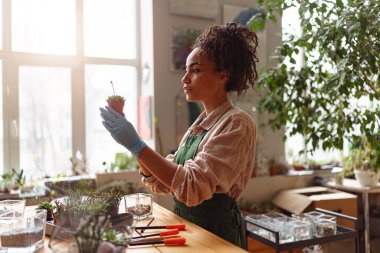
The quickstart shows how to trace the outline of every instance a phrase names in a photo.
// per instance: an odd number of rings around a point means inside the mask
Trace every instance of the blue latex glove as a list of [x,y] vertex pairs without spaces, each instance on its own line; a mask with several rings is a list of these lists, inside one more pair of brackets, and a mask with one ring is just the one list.
[[110,132],[112,137],[120,144],[127,148],[135,157],[139,157],[142,149],[147,146],[145,142],[143,142],[137,133],[133,125],[122,115],[118,113],[110,107],[106,106],[105,109],[100,107],[101,114],[100,114],[103,119],[102,123],[106,129]]

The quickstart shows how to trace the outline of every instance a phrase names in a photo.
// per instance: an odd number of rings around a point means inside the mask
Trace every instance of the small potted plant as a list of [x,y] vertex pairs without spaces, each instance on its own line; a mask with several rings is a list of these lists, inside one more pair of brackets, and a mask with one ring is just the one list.
[[4,193],[9,193],[13,183],[12,181],[13,179],[13,173],[10,173],[6,172],[1,175],[1,179],[2,187],[1,192]]
[[43,201],[39,203],[38,207],[39,209],[43,209],[47,210],[47,221],[49,221],[53,220],[53,211],[54,207],[53,206],[50,202],[46,201]]
[[107,202],[103,199],[98,198],[91,194],[87,196],[83,196],[80,192],[75,191],[66,196],[60,199],[56,199],[54,204],[55,212],[53,213],[55,224],[62,227],[73,229],[77,228],[78,225],[81,219],[90,215],[94,214],[98,214],[105,215],[107,207]]
[[106,215],[108,215],[112,217],[110,218],[117,216],[119,213],[119,206],[123,196],[124,196],[123,190],[116,187],[108,187],[110,188],[106,189],[93,193],[93,197],[97,198],[106,203]]
[[379,181],[380,174],[377,166],[376,165],[376,159],[379,155],[376,150],[372,149],[372,146],[364,135],[359,137],[359,139],[354,142],[354,146],[351,151],[349,156],[345,158],[345,162],[344,167],[345,173],[347,174],[353,171],[355,175],[355,177],[361,185],[366,186],[375,186]]
[[123,96],[117,95],[115,93],[114,87],[112,81],[110,82],[113,90],[113,95],[108,97],[106,101],[107,101],[109,107],[110,107],[120,114],[123,114],[123,110],[125,102],[125,98]]
[[13,184],[11,188],[10,189],[10,193],[17,194],[21,193],[21,187],[24,186],[25,182],[25,177],[22,170],[19,172],[12,168],[12,174]]

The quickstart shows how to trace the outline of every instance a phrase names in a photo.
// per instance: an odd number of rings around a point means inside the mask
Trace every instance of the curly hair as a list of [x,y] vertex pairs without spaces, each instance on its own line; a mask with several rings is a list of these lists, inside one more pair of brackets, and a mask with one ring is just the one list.
[[258,45],[257,35],[242,24],[236,23],[229,23],[226,25],[215,25],[207,27],[203,33],[197,38],[192,48],[200,48],[202,53],[209,57],[215,65],[217,71],[222,71],[227,70],[229,73],[229,79],[226,85],[226,92],[236,91],[238,95],[244,94],[249,87],[249,83],[253,87],[257,80],[258,76],[256,68],[256,64],[258,60],[256,53],[256,49]]

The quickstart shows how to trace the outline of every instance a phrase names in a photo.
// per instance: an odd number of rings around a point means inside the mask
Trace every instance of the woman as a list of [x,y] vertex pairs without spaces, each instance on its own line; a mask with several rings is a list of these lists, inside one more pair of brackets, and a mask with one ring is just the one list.
[[235,92],[239,95],[243,94],[249,87],[247,83],[253,86],[257,79],[256,62],[257,35],[242,25],[232,23],[225,26],[216,25],[207,28],[197,39],[191,52],[186,61],[186,72],[182,80],[184,92],[188,101],[200,101],[205,109],[185,134],[176,153],[164,158],[146,145],[140,138],[133,127],[125,118],[108,107],[100,109],[103,123],[117,142],[124,146],[136,156],[141,167],[141,173],[144,177],[143,181],[154,193],[173,194],[175,203],[174,212],[184,218],[239,246],[243,246],[245,241],[241,233],[241,216],[236,201],[246,186],[253,170],[254,164],[256,133],[255,123],[247,113],[234,106],[227,96],[228,92]]

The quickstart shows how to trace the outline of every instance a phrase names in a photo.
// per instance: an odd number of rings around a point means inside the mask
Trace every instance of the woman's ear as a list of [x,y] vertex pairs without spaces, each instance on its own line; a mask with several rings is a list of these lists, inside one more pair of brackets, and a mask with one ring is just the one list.
[[221,79],[225,79],[226,81],[228,80],[230,75],[228,70],[222,70],[224,71],[220,71],[219,74],[219,78]]

